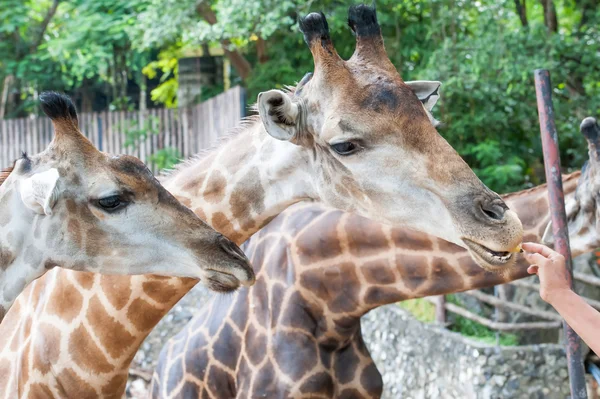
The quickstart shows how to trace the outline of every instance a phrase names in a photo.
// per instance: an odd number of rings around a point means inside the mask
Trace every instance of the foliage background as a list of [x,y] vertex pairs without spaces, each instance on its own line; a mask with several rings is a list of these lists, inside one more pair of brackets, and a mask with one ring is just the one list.
[[[308,12],[322,10],[327,15],[333,40],[341,57],[350,57],[355,42],[346,23],[348,2],[329,0],[320,1],[266,0],[216,0],[200,2],[191,0],[0,0],[0,117],[16,117],[36,113],[35,102],[38,92],[50,89],[68,91],[84,109],[142,109],[148,106],[177,106],[177,61],[188,52],[206,46],[222,46],[234,69],[233,84],[243,84],[248,90],[248,99],[252,102],[260,91],[295,83],[312,68],[312,59],[295,22]],[[440,131],[491,188],[499,192],[508,192],[544,181],[532,71],[537,67],[551,70],[563,165],[568,169],[579,168],[587,157],[585,143],[578,131],[578,125],[585,116],[600,116],[600,9],[598,0],[483,0],[477,1],[457,0],[405,1],[377,0],[377,7],[388,53],[405,80],[428,79],[443,81],[442,96],[435,115],[446,124]],[[208,88],[207,93],[216,94],[222,87]]]

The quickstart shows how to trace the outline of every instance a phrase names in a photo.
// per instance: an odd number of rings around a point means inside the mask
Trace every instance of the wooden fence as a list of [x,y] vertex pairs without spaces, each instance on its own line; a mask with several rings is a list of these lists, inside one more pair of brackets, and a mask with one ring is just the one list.
[[[184,109],[153,109],[142,112],[108,111],[79,114],[79,124],[82,131],[99,150],[114,154],[127,154],[136,156],[146,163],[156,172],[156,165],[150,156],[161,150],[169,148],[176,149],[180,157],[186,158],[212,145],[220,135],[234,127],[245,114],[245,94],[243,88],[237,86],[204,102]],[[43,151],[53,138],[53,131],[50,120],[44,116],[30,118],[0,120],[0,169],[8,166],[24,151],[32,155]]]

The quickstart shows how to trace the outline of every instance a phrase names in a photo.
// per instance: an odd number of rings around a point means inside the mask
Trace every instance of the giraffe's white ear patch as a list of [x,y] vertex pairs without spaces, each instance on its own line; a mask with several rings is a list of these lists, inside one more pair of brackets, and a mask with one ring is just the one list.
[[53,168],[47,171],[35,174],[20,182],[20,193],[23,203],[30,209],[39,214],[44,214],[48,216],[52,215],[52,209],[58,197],[58,187],[59,174],[57,169]]
[[[581,220],[586,218],[581,216],[581,206],[578,200],[572,199],[566,203],[565,207],[565,211],[567,218],[567,225],[570,237],[577,236],[582,229],[583,225],[588,220]],[[554,238],[553,234],[552,221],[550,221],[546,227],[542,239],[542,243],[546,245],[554,245]]]
[[431,112],[434,106],[437,102],[440,96],[439,89],[442,83],[438,81],[406,81],[405,83],[414,91],[418,98],[423,104],[427,111]]
[[299,115],[299,106],[293,102],[287,94],[279,90],[271,90],[259,94],[257,103],[259,114],[267,133],[278,140],[287,141],[292,140],[296,134]]
[[541,240],[541,243],[545,245],[553,245],[554,243],[554,239],[552,227],[552,221],[550,221],[546,227],[543,236]]

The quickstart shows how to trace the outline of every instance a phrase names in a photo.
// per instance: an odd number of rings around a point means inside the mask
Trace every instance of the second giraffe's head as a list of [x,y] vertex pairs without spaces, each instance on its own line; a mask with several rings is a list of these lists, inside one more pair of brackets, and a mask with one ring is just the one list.
[[55,266],[112,274],[152,274],[197,278],[216,291],[228,291],[254,282],[254,274],[247,259],[236,245],[206,224],[165,190],[143,163],[133,156],[114,156],[98,151],[79,130],[76,111],[70,99],[58,93],[45,93],[40,96],[43,112],[52,119],[56,136],[45,151],[34,156],[23,155],[0,181],[0,227],[3,232],[8,232],[6,240],[0,242],[0,252],[29,270],[44,270]]
[[311,13],[299,23],[314,60],[314,73],[306,76],[291,94],[275,89],[259,94],[257,106],[265,129],[273,138],[289,141],[306,150],[316,177],[314,182],[315,190],[322,201],[343,210],[352,211],[381,222],[412,228],[434,235],[468,248],[476,261],[483,267],[493,270],[503,269],[514,264],[515,256],[512,252],[522,240],[522,226],[516,214],[508,208],[498,195],[486,187],[436,129],[437,124],[430,112],[439,97],[439,81],[404,82],[387,56],[374,8],[362,5],[349,8],[348,22],[356,37],[356,50],[349,60],[340,59],[331,40],[324,14]]

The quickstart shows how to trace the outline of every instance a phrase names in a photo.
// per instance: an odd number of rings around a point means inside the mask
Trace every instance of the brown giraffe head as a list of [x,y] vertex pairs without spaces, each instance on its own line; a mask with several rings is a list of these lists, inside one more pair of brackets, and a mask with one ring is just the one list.
[[0,301],[0,305],[16,295],[29,282],[54,266],[113,274],[141,274],[150,273],[170,276],[199,278],[213,290],[228,291],[254,282],[254,275],[246,257],[235,244],[211,228],[165,190],[140,160],[130,156],[114,156],[99,152],[79,131],[75,108],[68,97],[55,93],[45,93],[40,98],[43,110],[52,120],[55,132],[54,140],[45,151],[35,156],[24,155],[14,163],[13,168],[3,174],[0,189],[0,291],[4,296]]
[[[570,242],[570,248],[573,253],[584,253],[592,251],[600,246],[600,236],[597,232],[600,228],[600,212],[597,201],[600,196],[600,127],[595,118],[589,117],[583,120],[579,129],[586,139],[588,146],[589,160],[584,164],[575,194],[565,204]],[[543,242],[550,245],[554,243],[552,225],[550,221],[543,236]]]
[[488,269],[503,269],[515,263],[511,251],[522,241],[522,226],[516,214],[508,208],[498,195],[484,185],[450,145],[438,133],[430,111],[438,97],[439,82],[404,82],[386,54],[374,7],[359,5],[350,8],[348,22],[356,37],[356,50],[348,61],[339,58],[330,37],[324,14],[312,13],[299,22],[314,59],[314,73],[305,77],[291,94],[275,89],[258,95],[258,110],[266,131],[276,139],[289,141],[305,149],[312,162],[315,190],[323,202],[340,209],[354,212],[378,221],[411,228],[434,235],[468,248],[476,262]]

